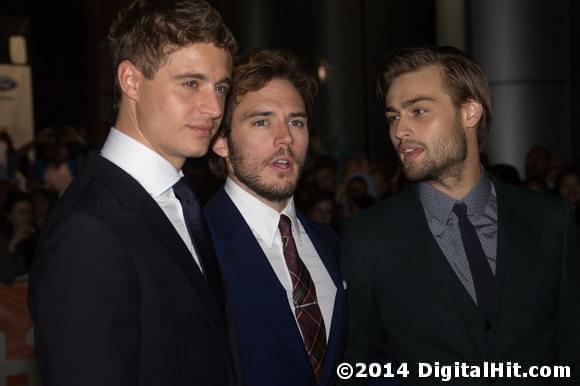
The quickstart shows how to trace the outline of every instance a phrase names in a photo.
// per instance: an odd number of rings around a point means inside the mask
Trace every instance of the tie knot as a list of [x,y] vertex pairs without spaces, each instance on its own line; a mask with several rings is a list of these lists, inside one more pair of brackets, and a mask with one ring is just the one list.
[[466,205],[462,202],[458,202],[454,205],[453,210],[453,212],[461,219],[467,219],[467,209]]
[[281,216],[280,214],[279,228],[282,236],[290,236],[291,234],[291,221],[289,217],[283,214]]
[[187,202],[186,203],[190,204],[196,201],[193,193],[187,182],[185,177],[182,177],[178,182],[173,185],[173,190],[175,195],[181,203]]

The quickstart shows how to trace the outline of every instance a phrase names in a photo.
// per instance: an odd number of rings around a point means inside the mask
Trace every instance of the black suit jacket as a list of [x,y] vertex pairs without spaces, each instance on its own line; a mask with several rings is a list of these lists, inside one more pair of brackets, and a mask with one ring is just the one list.
[[[450,362],[512,361],[525,365],[562,364],[571,366],[576,383],[580,382],[580,266],[576,248],[574,224],[569,210],[559,198],[522,190],[494,181],[498,202],[498,232],[497,265],[491,310],[487,315],[482,315],[451,268],[431,233],[415,186],[354,218],[345,229],[343,249],[343,275],[348,284],[348,297],[350,328],[345,357],[349,361],[371,361],[377,357],[382,343],[387,339],[394,349],[397,361],[408,362],[411,373],[417,374],[415,363],[419,361]],[[511,379],[497,382],[524,384],[531,382]],[[365,384],[364,378],[349,383]],[[556,384],[553,380],[543,380],[548,384]]]
[[235,381],[220,282],[209,286],[183,242],[159,206],[135,179],[101,156],[94,156],[56,205],[41,236],[38,253],[30,277],[30,308],[36,332],[36,345],[40,372],[46,386],[215,385],[234,385]]

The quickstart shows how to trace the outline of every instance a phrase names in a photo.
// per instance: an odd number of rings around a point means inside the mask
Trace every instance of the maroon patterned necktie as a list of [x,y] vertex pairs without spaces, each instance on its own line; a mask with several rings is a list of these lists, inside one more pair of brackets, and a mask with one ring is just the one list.
[[319,384],[322,371],[324,358],[326,347],[326,333],[323,319],[317,299],[315,287],[308,270],[299,256],[291,230],[291,221],[287,216],[282,214],[280,218],[279,229],[282,237],[284,257],[289,270],[292,281],[293,289],[293,299],[295,308],[295,312],[299,327],[302,334],[306,351],[317,381]]

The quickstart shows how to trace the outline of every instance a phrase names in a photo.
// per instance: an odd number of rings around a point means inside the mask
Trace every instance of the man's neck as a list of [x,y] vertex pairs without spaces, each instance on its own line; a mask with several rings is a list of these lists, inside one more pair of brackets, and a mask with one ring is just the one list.
[[234,177],[230,176],[229,177],[234,184],[254,197],[264,204],[268,206],[273,209],[279,213],[281,213],[287,205],[291,198],[286,199],[281,201],[277,200],[270,200],[265,198],[249,188],[244,184]]
[[460,200],[469,194],[477,184],[481,177],[481,169],[478,158],[477,162],[467,162],[464,164],[462,169],[444,176],[441,176],[439,179],[427,181],[432,187],[449,196],[456,200]]
[[125,112],[121,109],[119,113],[114,127],[121,132],[126,135],[157,153],[171,163],[176,170],[181,170],[185,162],[185,158],[176,157],[172,158],[167,157],[148,140],[143,134],[139,127],[135,114]]

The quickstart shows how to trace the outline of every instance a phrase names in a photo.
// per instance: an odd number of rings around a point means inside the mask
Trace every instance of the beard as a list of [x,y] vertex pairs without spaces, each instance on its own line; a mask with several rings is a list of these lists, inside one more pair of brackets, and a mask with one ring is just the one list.
[[429,147],[422,143],[412,142],[421,145],[424,149],[423,160],[419,162],[402,162],[403,172],[406,178],[411,182],[428,181],[441,181],[449,177],[459,178],[462,172],[464,162],[467,156],[467,142],[465,133],[457,121],[456,121],[452,136],[439,138]]
[[[259,196],[269,201],[283,202],[291,198],[296,188],[298,181],[304,162],[304,158],[299,158],[291,149],[282,148],[266,160],[262,161],[252,159],[238,150],[232,140],[230,135],[227,140],[229,151],[230,172],[243,184]],[[285,182],[275,183],[268,183],[264,181],[259,172],[268,167],[272,160],[281,156],[287,156],[292,158],[296,165],[297,172],[293,179]],[[281,178],[284,175],[280,174]]]

